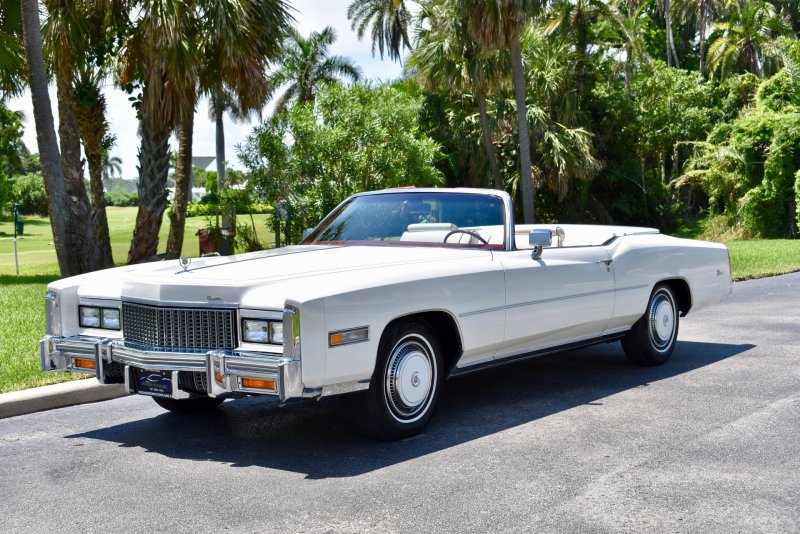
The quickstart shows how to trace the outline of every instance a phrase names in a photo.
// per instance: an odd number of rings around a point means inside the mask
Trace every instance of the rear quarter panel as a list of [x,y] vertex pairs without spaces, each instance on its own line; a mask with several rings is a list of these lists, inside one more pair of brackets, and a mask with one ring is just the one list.
[[608,332],[618,331],[633,325],[644,313],[651,293],[657,282],[673,279],[687,281],[692,299],[692,311],[720,301],[730,294],[732,281],[727,249],[723,244],[675,238],[659,234],[620,237],[608,247],[612,259],[617,292],[613,316],[607,328]]

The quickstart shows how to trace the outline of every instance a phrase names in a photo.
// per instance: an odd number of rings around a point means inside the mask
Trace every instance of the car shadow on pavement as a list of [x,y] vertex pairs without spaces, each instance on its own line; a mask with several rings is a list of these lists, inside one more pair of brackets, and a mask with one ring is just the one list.
[[683,374],[740,354],[754,347],[751,343],[742,345],[690,342],[679,342],[673,357],[663,366],[644,368],[632,366],[624,357],[618,343],[597,346],[573,352],[534,359],[465,376],[445,382],[431,423],[422,434],[402,441],[387,443],[370,440],[358,432],[359,394],[283,405],[267,398],[249,398],[227,401],[218,409],[202,415],[180,415],[166,412],[154,416],[66,437],[104,440],[125,447],[138,447],[171,458],[217,462],[235,467],[255,466],[301,473],[312,479],[356,476],[459,445],[583,405],[592,404],[615,394]]

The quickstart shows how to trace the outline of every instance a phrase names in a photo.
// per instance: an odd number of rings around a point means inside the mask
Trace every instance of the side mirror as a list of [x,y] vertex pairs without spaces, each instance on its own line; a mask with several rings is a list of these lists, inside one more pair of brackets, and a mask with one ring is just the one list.
[[532,229],[529,234],[529,244],[532,248],[531,259],[538,259],[542,253],[543,247],[552,245],[552,237],[550,229]]

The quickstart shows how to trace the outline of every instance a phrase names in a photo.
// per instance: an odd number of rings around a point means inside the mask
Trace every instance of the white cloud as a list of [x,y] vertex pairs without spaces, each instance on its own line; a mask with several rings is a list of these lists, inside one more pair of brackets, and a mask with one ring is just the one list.
[[[401,63],[371,56],[371,42],[366,35],[364,41],[358,40],[346,17],[346,10],[351,0],[296,0],[290,3],[295,9],[296,25],[301,34],[308,36],[311,31],[320,31],[326,26],[331,26],[336,30],[337,40],[332,47],[331,53],[348,57],[360,67],[365,78],[375,80],[389,80],[397,77],[402,69]],[[134,179],[139,175],[137,170],[139,139],[137,134],[138,124],[127,94],[109,84],[105,89],[108,108],[107,116],[111,132],[118,139],[110,154],[122,159],[123,178]],[[193,154],[197,156],[215,156],[215,126],[208,116],[208,102],[204,98],[199,104],[195,116]],[[235,146],[244,141],[254,126],[249,122],[237,124],[226,115],[224,120],[227,158],[231,167],[240,169]],[[29,91],[20,97],[9,100],[7,104],[10,109],[23,111],[26,115],[24,142],[32,152],[38,152],[32,106]],[[50,94],[56,125],[58,119],[55,89],[51,87]],[[174,137],[171,142],[174,149],[178,146]]]

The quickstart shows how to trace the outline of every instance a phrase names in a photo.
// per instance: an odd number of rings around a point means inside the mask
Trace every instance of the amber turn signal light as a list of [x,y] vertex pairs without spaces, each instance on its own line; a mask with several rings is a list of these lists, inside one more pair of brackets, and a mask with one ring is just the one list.
[[272,390],[276,390],[276,381],[267,379],[242,378],[242,386],[248,388],[257,389]]
[[86,369],[96,369],[96,364],[95,360],[83,359],[75,359],[74,362],[75,367]]

